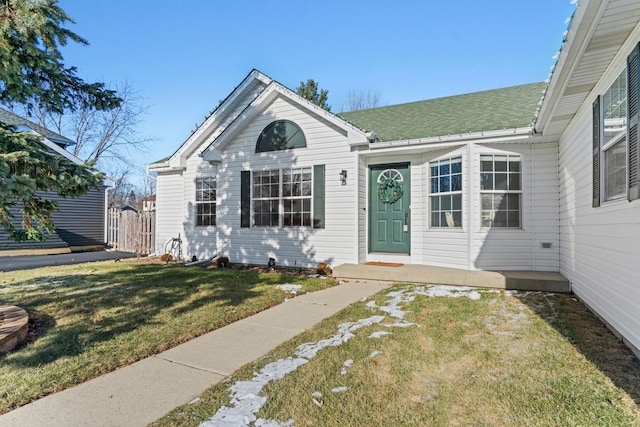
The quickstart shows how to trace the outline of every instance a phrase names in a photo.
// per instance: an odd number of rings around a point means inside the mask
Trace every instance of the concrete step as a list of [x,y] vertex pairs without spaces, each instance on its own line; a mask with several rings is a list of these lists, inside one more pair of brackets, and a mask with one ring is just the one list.
[[386,282],[452,285],[525,291],[571,292],[570,282],[558,272],[528,271],[489,271],[467,270],[415,264],[396,266],[389,266],[358,264],[343,264],[336,267],[333,272],[334,277],[343,280],[355,280]]

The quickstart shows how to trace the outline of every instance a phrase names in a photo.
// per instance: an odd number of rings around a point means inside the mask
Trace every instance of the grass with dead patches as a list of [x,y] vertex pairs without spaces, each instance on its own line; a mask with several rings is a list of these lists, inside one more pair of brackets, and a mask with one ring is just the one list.
[[[483,292],[480,299],[416,296],[415,301],[404,303],[405,319],[418,325],[405,328],[383,326],[395,321],[388,316],[381,324],[359,329],[352,339],[337,347],[326,347],[307,363],[278,381],[269,383],[260,394],[268,400],[257,415],[264,419],[282,422],[293,420],[295,426],[425,426],[464,425],[495,426],[503,425],[554,426],[592,425],[605,426],[640,426],[640,362],[572,295],[532,293],[512,295],[498,292]],[[339,324],[383,313],[378,308],[369,308],[363,302],[354,305],[280,347],[266,357],[239,370],[230,379],[207,390],[198,402],[180,407],[156,422],[154,426],[194,426],[212,417],[221,406],[231,406],[229,386],[240,380],[248,380],[268,363],[294,355],[296,347],[305,342],[316,342],[335,334]],[[376,340],[369,337],[375,330],[393,333]],[[388,299],[386,291],[373,297],[380,306]],[[346,392],[332,393],[335,387],[346,387]],[[354,362],[349,368],[344,365],[349,358]]]
[[231,269],[208,269],[149,263],[123,262],[102,262],[89,264],[0,273],[0,300],[2,304],[16,305],[26,309],[36,330],[31,343],[0,358],[0,414],[51,393],[69,387],[167,349],[210,331],[280,303],[290,295],[276,288],[277,284],[292,283],[303,285],[301,293],[333,286],[335,281]]

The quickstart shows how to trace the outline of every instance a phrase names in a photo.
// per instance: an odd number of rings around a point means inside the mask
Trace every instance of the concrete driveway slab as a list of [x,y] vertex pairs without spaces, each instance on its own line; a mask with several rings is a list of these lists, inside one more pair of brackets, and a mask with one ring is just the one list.
[[118,251],[96,251],[92,252],[83,252],[48,255],[31,255],[9,256],[0,256],[0,272],[5,271],[13,271],[61,265],[70,265],[83,263],[136,257],[135,253],[122,252]]

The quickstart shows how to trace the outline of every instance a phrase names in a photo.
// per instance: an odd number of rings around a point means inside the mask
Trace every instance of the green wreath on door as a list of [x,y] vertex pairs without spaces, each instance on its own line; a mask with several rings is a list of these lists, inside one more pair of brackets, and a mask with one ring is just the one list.
[[384,203],[392,204],[398,201],[403,195],[403,191],[401,186],[395,179],[391,178],[386,178],[378,183],[378,191],[379,199]]

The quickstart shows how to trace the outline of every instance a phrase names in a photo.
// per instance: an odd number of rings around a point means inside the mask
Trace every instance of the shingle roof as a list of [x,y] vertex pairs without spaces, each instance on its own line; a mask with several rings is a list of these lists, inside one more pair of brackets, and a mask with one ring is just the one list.
[[74,141],[35,123],[31,121],[2,108],[0,108],[0,122],[13,126],[18,126],[22,125],[26,126],[32,130],[53,142],[63,147],[76,143]]
[[534,121],[537,108],[547,83],[534,83],[524,85],[448,97],[343,113],[338,115],[365,130],[375,132],[382,141],[390,141],[472,133],[477,132],[517,128],[530,126]]

